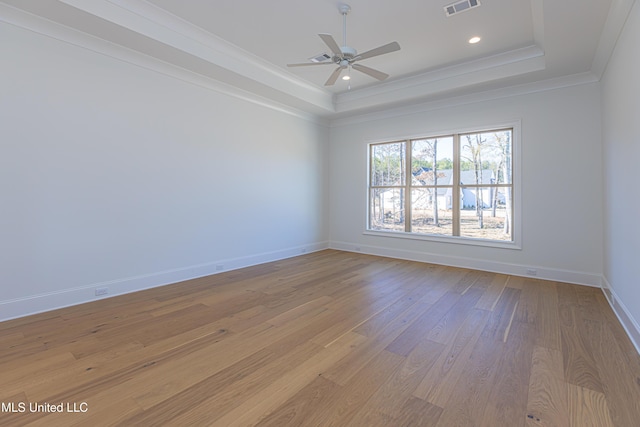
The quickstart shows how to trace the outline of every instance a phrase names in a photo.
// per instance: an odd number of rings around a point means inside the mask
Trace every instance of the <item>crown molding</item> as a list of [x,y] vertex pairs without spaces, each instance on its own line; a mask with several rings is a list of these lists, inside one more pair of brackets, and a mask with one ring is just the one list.
[[545,65],[544,53],[536,44],[526,47],[439,69],[402,79],[395,80],[368,88],[340,94],[336,99],[336,113],[345,112],[368,108],[383,103],[404,102],[435,95],[455,89],[544,69]]
[[[20,11],[42,19],[39,25],[55,23],[76,31],[162,61],[238,88],[242,92],[252,92],[260,97],[272,99],[278,104],[289,105],[316,115],[335,113],[333,94],[325,89],[314,86],[292,74],[249,53],[161,9],[141,0],[115,1],[101,0],[52,0],[45,2],[23,2],[19,0],[3,0],[7,5],[1,15],[14,15]],[[30,29],[47,35],[47,29],[32,25]],[[7,12],[6,8],[13,8],[13,13]],[[64,41],[80,44],[68,39]],[[14,19],[14,24],[21,25]]]
[[301,98],[330,112],[333,111],[333,97],[330,92],[309,83],[215,35],[204,30],[150,3],[140,0],[58,0],[61,2],[172,47],[195,56],[281,92]]
[[619,36],[623,29],[630,12],[637,0],[613,0],[599,42],[594,58],[591,69],[594,74],[600,79],[603,75],[613,52]]
[[110,58],[155,72],[210,90],[306,120],[322,125],[327,126],[329,122],[319,114],[310,112],[304,108],[296,108],[287,103],[279,102],[267,96],[262,96],[250,90],[241,88],[161,60],[132,49],[107,41],[101,38],[48,19],[36,14],[11,6],[0,3],[0,22],[30,31]]
[[469,94],[453,97],[401,106],[380,111],[345,117],[337,117],[331,120],[329,124],[332,128],[399,117],[452,107],[483,102],[528,94],[553,90],[579,85],[599,82],[597,76],[589,71],[577,74],[539,81],[531,83],[516,85]]

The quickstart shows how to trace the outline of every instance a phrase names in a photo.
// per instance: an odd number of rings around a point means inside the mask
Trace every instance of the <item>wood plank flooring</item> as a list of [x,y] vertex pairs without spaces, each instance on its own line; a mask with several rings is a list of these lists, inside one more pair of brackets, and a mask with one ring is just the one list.
[[316,253],[0,323],[0,426],[134,425],[139,426],[421,426],[559,427],[609,426],[630,427],[640,425],[640,359],[599,289],[442,266],[328,250]]

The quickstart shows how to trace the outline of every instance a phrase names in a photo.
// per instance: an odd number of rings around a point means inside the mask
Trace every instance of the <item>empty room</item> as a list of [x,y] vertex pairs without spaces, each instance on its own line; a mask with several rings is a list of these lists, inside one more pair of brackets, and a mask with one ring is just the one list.
[[633,159],[640,156],[640,4],[635,0],[395,0],[277,0],[0,0],[0,426],[353,426],[430,427],[638,426],[640,415],[640,179]]

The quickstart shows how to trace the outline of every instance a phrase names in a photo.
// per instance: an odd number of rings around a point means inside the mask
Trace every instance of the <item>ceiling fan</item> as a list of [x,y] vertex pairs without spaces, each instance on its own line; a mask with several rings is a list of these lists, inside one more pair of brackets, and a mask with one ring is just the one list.
[[288,67],[312,66],[321,65],[338,65],[325,83],[325,86],[329,86],[334,85],[343,70],[347,70],[348,74],[342,78],[348,80],[350,77],[350,69],[352,68],[363,73],[382,81],[389,77],[388,74],[360,64],[357,61],[389,53],[400,50],[399,44],[395,41],[360,54],[353,48],[347,45],[346,38],[346,16],[351,11],[351,7],[346,4],[339,4],[339,11],[343,17],[343,45],[341,48],[330,34],[319,34],[319,36],[332,52],[331,62],[315,62],[292,64],[287,64]]

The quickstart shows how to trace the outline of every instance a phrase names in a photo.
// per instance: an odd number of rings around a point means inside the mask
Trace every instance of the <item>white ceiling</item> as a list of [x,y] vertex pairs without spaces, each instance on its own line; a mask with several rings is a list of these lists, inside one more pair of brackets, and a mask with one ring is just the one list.
[[[442,6],[448,2],[428,0],[399,0],[389,1],[349,0],[352,10],[347,16],[347,44],[362,52],[395,40],[401,45],[402,51],[366,61],[366,65],[380,68],[396,79],[471,59],[533,45],[533,20],[529,1],[499,0],[484,1],[480,7],[450,18],[446,17]],[[203,0],[180,2],[173,0],[149,0],[154,4],[280,67],[288,63],[304,62],[312,56],[329,51],[317,34],[331,33],[338,43],[342,44],[342,17],[334,0],[307,1],[294,0],[252,1],[219,0],[214,2]],[[314,84],[322,85],[335,66],[286,70]],[[375,79],[359,75],[353,78],[352,89],[374,84]],[[468,45],[467,40],[478,33],[484,37],[483,43]],[[347,82],[340,82],[330,89],[334,92],[347,91]]]
[[[345,0],[353,8],[347,18],[347,44],[362,52],[396,40],[402,50],[362,61],[366,65],[391,75],[382,83],[365,74],[353,72],[350,83],[340,80],[332,87],[323,86],[334,65],[288,68],[287,63],[307,62],[310,57],[329,51],[317,34],[330,33],[342,45],[342,17],[337,9],[340,2],[332,0],[24,0],[1,0],[6,4],[101,39],[117,44],[287,107],[330,118],[472,92],[591,73],[598,79],[624,21],[617,12],[621,3],[634,2],[630,0],[481,0],[480,7],[449,17],[445,16],[443,7],[453,1],[441,0]],[[475,34],[483,39],[473,46],[466,41]],[[0,17],[9,15],[7,7],[0,9]]]

